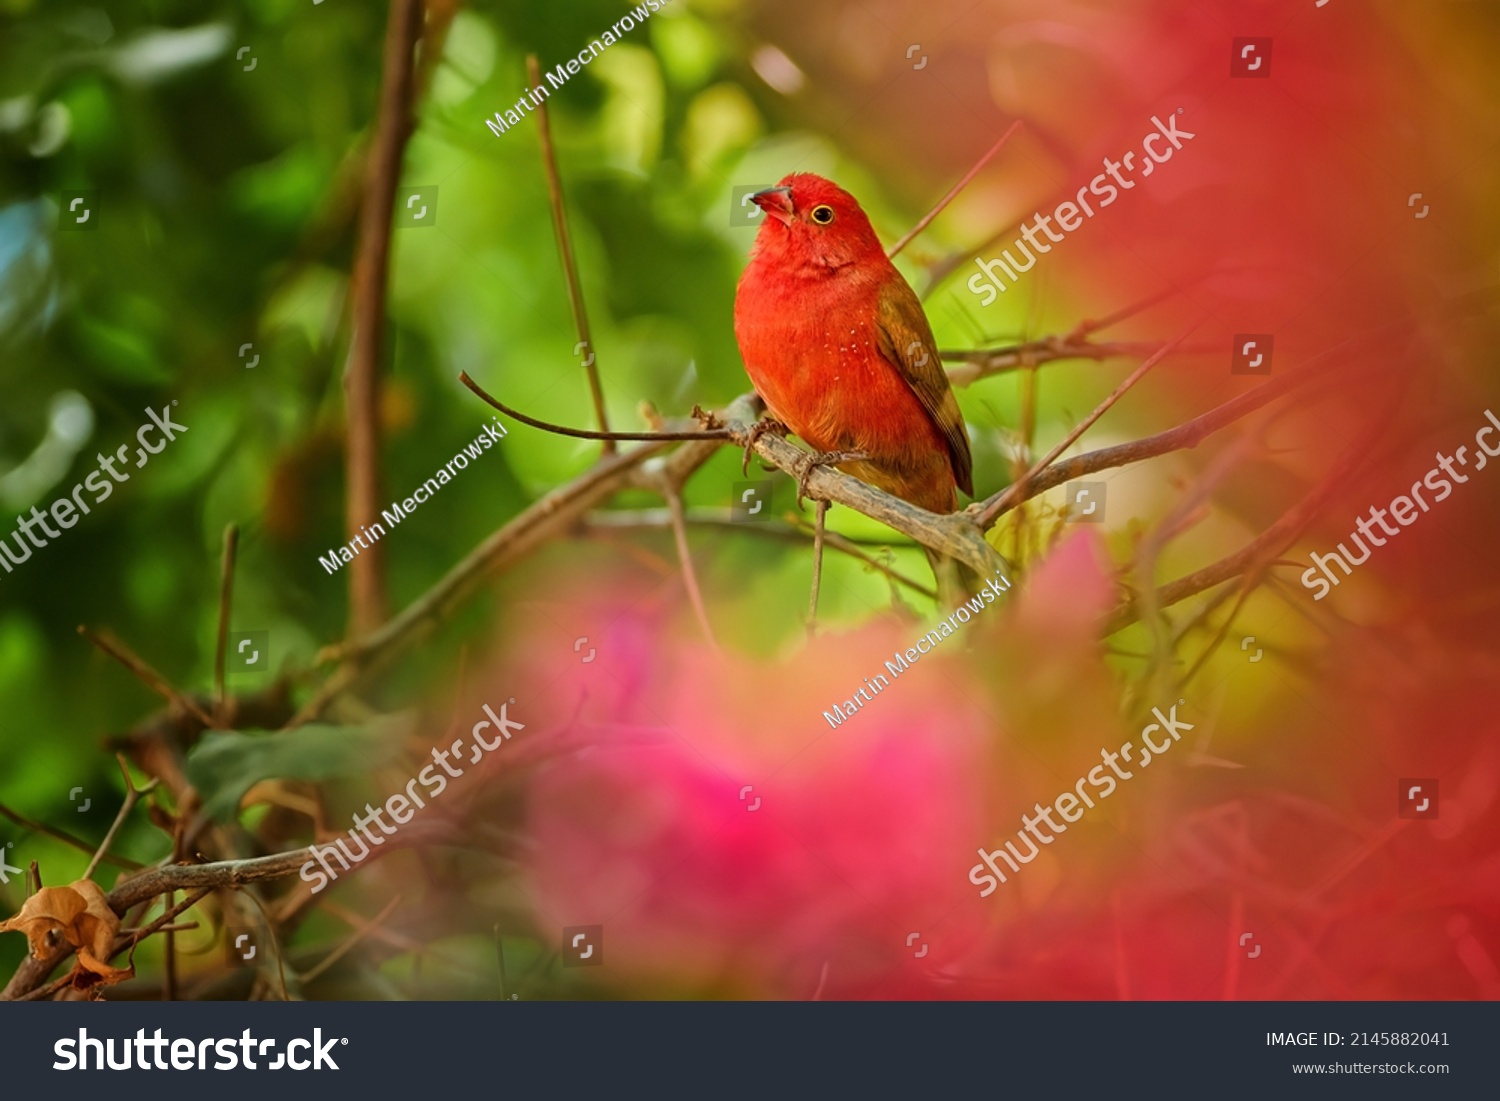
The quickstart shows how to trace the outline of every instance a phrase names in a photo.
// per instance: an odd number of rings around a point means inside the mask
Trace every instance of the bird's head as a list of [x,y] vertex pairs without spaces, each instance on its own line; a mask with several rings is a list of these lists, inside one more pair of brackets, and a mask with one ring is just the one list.
[[815,174],[799,173],[786,176],[777,186],[753,194],[750,198],[768,217],[757,234],[755,253],[780,260],[784,264],[834,269],[875,256],[884,258],[884,252],[869,220],[854,197],[833,182]]

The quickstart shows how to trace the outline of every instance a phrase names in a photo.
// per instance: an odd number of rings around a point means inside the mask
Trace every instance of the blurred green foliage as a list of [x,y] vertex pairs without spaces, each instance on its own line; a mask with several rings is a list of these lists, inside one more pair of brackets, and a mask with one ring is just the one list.
[[[342,373],[359,174],[377,96],[386,6],[370,2],[0,0],[0,489],[5,518],[61,497],[142,422],[145,408],[173,401],[186,435],[79,524],[0,582],[0,801],[85,838],[100,838],[118,806],[120,778],[106,746],[160,702],[75,634],[78,623],[110,628],[183,690],[206,690],[212,680],[220,543],[226,524],[242,526],[233,629],[270,631],[273,668],[303,668],[346,624],[346,575],[327,576],[316,558],[343,542]],[[872,178],[819,137],[779,130],[746,61],[748,39],[738,4],[676,1],[613,47],[551,100],[573,233],[613,423],[637,427],[642,399],[671,414],[722,403],[748,389],[730,325],[734,288],[753,230],[730,226],[731,190],[805,167],[842,176],[882,226],[909,225],[913,211],[892,212]],[[384,496],[400,500],[475,435],[488,412],[455,381],[466,370],[507,402],[549,420],[586,425],[591,418],[550,217],[534,119],[496,138],[482,121],[516,101],[531,50],[548,66],[574,55],[626,10],[610,0],[471,4],[458,12],[407,152],[402,187],[436,190],[436,224],[395,230],[385,372]],[[393,606],[405,606],[496,527],[592,462],[594,447],[521,430],[385,541]],[[808,555],[772,542],[718,540],[705,579],[743,622],[739,644],[768,650],[799,636]],[[400,706],[485,625],[489,597],[479,596],[451,629],[388,679],[382,705]],[[825,611],[863,615],[891,601],[885,580],[843,560],[830,563]],[[83,869],[83,853],[3,821],[12,863],[39,859],[48,882],[65,882]],[[726,505],[739,460],[725,452],[692,484],[689,505]],[[115,847],[133,860],[159,859],[168,842],[137,818]],[[88,191],[89,224],[71,225],[64,192]],[[0,970],[10,970],[24,945],[0,939]],[[231,674],[231,691],[256,690],[266,675]],[[882,536],[880,527],[841,515],[845,531]],[[23,887],[0,887],[0,912],[17,907]],[[92,798],[85,813],[68,795],[77,786]]]

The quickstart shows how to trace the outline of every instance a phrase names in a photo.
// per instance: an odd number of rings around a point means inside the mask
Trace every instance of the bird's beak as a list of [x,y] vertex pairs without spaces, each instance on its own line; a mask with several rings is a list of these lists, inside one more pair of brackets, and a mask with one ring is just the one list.
[[793,218],[794,211],[791,195],[791,188],[786,186],[777,186],[750,195],[750,200],[761,209],[784,224],[789,225]]

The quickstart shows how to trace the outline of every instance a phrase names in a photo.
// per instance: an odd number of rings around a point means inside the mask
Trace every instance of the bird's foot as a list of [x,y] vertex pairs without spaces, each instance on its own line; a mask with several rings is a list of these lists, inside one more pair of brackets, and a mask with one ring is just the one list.
[[796,460],[794,471],[798,484],[797,507],[801,507],[803,499],[808,495],[808,481],[813,471],[819,467],[834,466],[845,462],[867,460],[871,457],[866,451],[853,450],[849,451],[833,451],[809,453]]
[[745,442],[742,464],[742,477],[748,474],[748,465],[756,443],[762,435],[771,434],[784,439],[790,433],[786,425],[767,414],[750,427]]

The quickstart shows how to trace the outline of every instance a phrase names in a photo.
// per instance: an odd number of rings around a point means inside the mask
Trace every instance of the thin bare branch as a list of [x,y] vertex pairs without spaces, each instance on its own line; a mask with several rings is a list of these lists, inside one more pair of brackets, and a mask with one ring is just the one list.
[[1226,638],[1231,627],[1251,595],[1268,576],[1263,568],[1253,576],[1248,573],[1236,589],[1220,591],[1235,593],[1236,597],[1234,604],[1208,643],[1198,655],[1192,664],[1177,682],[1175,691],[1182,691],[1207,664]]
[[1147,359],[1025,475],[1016,483],[992,497],[976,510],[971,507],[970,511],[976,513],[975,522],[983,529],[989,528],[1000,515],[1024,497],[1031,481],[1065,451],[1148,372],[1167,355],[1177,348],[1205,320],[1200,318],[1181,334],[1161,347]]
[[[1066,339],[1071,340],[1082,340],[1091,334],[1133,317],[1155,305],[1184,292],[1184,285],[1177,285],[1148,296],[1120,309],[1097,320],[1087,319],[1079,324]],[[1191,280],[1187,285],[1199,281]]]
[[1134,562],[1129,571],[1138,581],[1137,606],[1152,638],[1152,657],[1143,681],[1150,687],[1169,668],[1174,651],[1167,624],[1156,601],[1155,575],[1158,556],[1167,544],[1203,516],[1205,508],[1213,493],[1230,477],[1252,450],[1253,442],[1250,436],[1241,434],[1233,443],[1214,458],[1188,492],[1177,501],[1167,515],[1138,545]]
[[887,251],[888,258],[894,259],[906,246],[929,226],[1000,151],[1009,139],[1022,125],[1022,120],[1018,119],[1011,124],[1000,138],[923,218]]
[[[998,557],[985,541],[979,529],[962,513],[941,516],[919,508],[827,466],[814,467],[807,483],[810,496],[850,507],[973,567],[983,576],[995,573],[1002,566]],[[700,441],[699,448],[716,441],[731,442],[743,449],[747,445],[774,466],[797,478],[808,455],[775,434],[752,434],[752,423],[745,421],[725,423],[720,414],[702,414],[708,425],[702,433],[643,433],[640,437],[659,443],[681,438]],[[712,451],[684,449],[692,466],[700,465]],[[503,408],[468,379],[465,384],[497,408]],[[728,413],[731,417],[751,399],[748,395],[738,400]],[[544,422],[532,422],[551,431]]]
[[398,894],[371,920],[357,928],[320,962],[300,976],[300,982],[305,985],[310,983],[327,971],[365,939],[390,916],[402,901],[402,896]]
[[1164,432],[1127,443],[1100,449],[1056,462],[1032,478],[1026,491],[1016,503],[1031,499],[1060,485],[1088,474],[1127,465],[1174,451],[1194,448],[1207,437],[1299,387],[1317,380],[1320,384],[1333,382],[1338,376],[1320,369],[1319,364],[1309,360],[1304,366],[1237,396],[1212,410]]
[[[16,811],[5,804],[0,803],[0,815],[25,828],[54,838],[82,852],[92,854],[97,850],[95,846],[60,829],[32,819]],[[127,858],[105,854],[103,861],[127,870],[138,870],[142,865]]]
[[703,601],[692,559],[688,540],[681,491],[674,488],[667,497],[675,544],[683,574],[685,587],[695,614],[710,646],[717,649],[718,645]]
[[[1064,359],[1085,358],[1098,361],[1119,356],[1146,355],[1159,346],[1159,342],[1120,341],[1096,344],[1087,339],[1094,333],[1113,326],[1183,292],[1186,285],[1177,285],[1140,299],[1099,319],[1085,319],[1067,334],[1055,334],[1018,344],[991,349],[940,351],[941,358],[950,362],[960,362],[964,366],[948,369],[950,382],[956,386],[966,386],[984,377]],[[1217,348],[1184,345],[1180,350],[1187,353],[1218,351]]]
[[[709,418],[710,426],[704,433],[645,434],[648,441],[633,451],[606,457],[579,478],[546,495],[482,543],[412,605],[377,630],[323,651],[319,661],[370,663],[440,616],[487,575],[573,525],[587,512],[626,484],[635,484],[644,474],[637,469],[680,436],[692,441],[661,462],[677,479],[704,463],[724,443],[746,446],[755,417],[751,394]],[[925,511],[838,471],[817,467],[807,482],[812,496],[847,506],[966,564],[985,577],[1002,570],[1004,564],[969,517],[961,513],[939,515]],[[756,453],[776,467],[795,476],[806,453],[774,435],[762,435],[753,442]],[[316,706],[305,706],[292,723],[307,721],[338,691],[352,683],[359,673],[347,667],[339,670],[315,697]]]
[[466,971],[472,966],[469,961],[433,948],[419,939],[378,925],[349,908],[322,897],[317,904],[317,908],[329,914],[355,929],[363,932],[371,939],[377,940],[401,952],[435,960],[457,970]]
[[1003,242],[1013,238],[1022,223],[1016,222],[1004,226],[988,238],[969,248],[959,250],[944,257],[928,267],[928,282],[921,292],[920,297],[925,301],[952,273],[969,260]]
[[[1165,608],[1240,575],[1264,569],[1281,555],[1324,507],[1355,467],[1359,465],[1377,436],[1382,423],[1382,419],[1376,421],[1357,443],[1345,451],[1323,479],[1301,500],[1260,535],[1233,554],[1157,589],[1154,602],[1160,608]],[[1142,614],[1142,602],[1137,598],[1129,601],[1111,619],[1104,633],[1112,634],[1137,621]]]
[[[166,934],[189,931],[200,928],[202,923],[195,921],[175,922],[154,929],[150,927],[132,928],[121,928],[121,934],[125,936],[144,936],[151,932],[157,932]],[[170,895],[162,897],[170,899]]]
[[217,724],[197,704],[179,691],[121,642],[111,635],[95,632],[84,625],[79,625],[77,631],[102,651],[120,663],[154,692],[176,707],[198,719],[205,728],[213,728]]
[[1092,343],[1086,339],[1054,336],[988,350],[946,350],[939,353],[943,360],[962,365],[946,368],[950,383],[956,387],[966,387],[983,378],[1022,369],[1031,369],[1050,362],[1074,359],[1090,359],[1098,361],[1126,356],[1144,355],[1159,347],[1159,342],[1124,342]]
[[[814,530],[805,519],[794,514],[787,517],[789,526],[777,523],[742,524],[731,519],[721,510],[687,510],[686,521],[689,526],[705,527],[804,546],[810,543]],[[665,509],[598,511],[581,521],[581,530],[598,533],[661,529],[670,527],[670,517]],[[831,531],[825,531],[825,545],[856,559],[912,591],[936,600],[935,591],[895,569],[862,549],[861,542]],[[890,540],[865,540],[866,545],[888,547],[892,545]]]
[[520,423],[554,434],[577,439],[612,441],[659,441],[726,440],[733,438],[730,430],[725,428],[684,431],[657,430],[633,433],[627,432],[594,431],[558,425],[531,417],[507,406],[492,396],[465,372],[460,372],[459,381],[489,405]]
[[[569,231],[564,199],[551,132],[547,103],[544,98],[537,106],[538,130],[554,227],[562,259],[578,341],[575,350],[584,353],[583,365],[587,374],[598,425],[601,432],[608,433],[609,425],[586,309]],[[528,55],[527,60],[528,75],[533,88],[543,82],[536,55]],[[615,452],[614,441],[605,436],[605,455]]]
[[452,23],[462,7],[462,0],[426,0],[426,21],[418,54],[417,68],[413,84],[412,101],[414,110],[426,97],[434,77],[442,61]]

